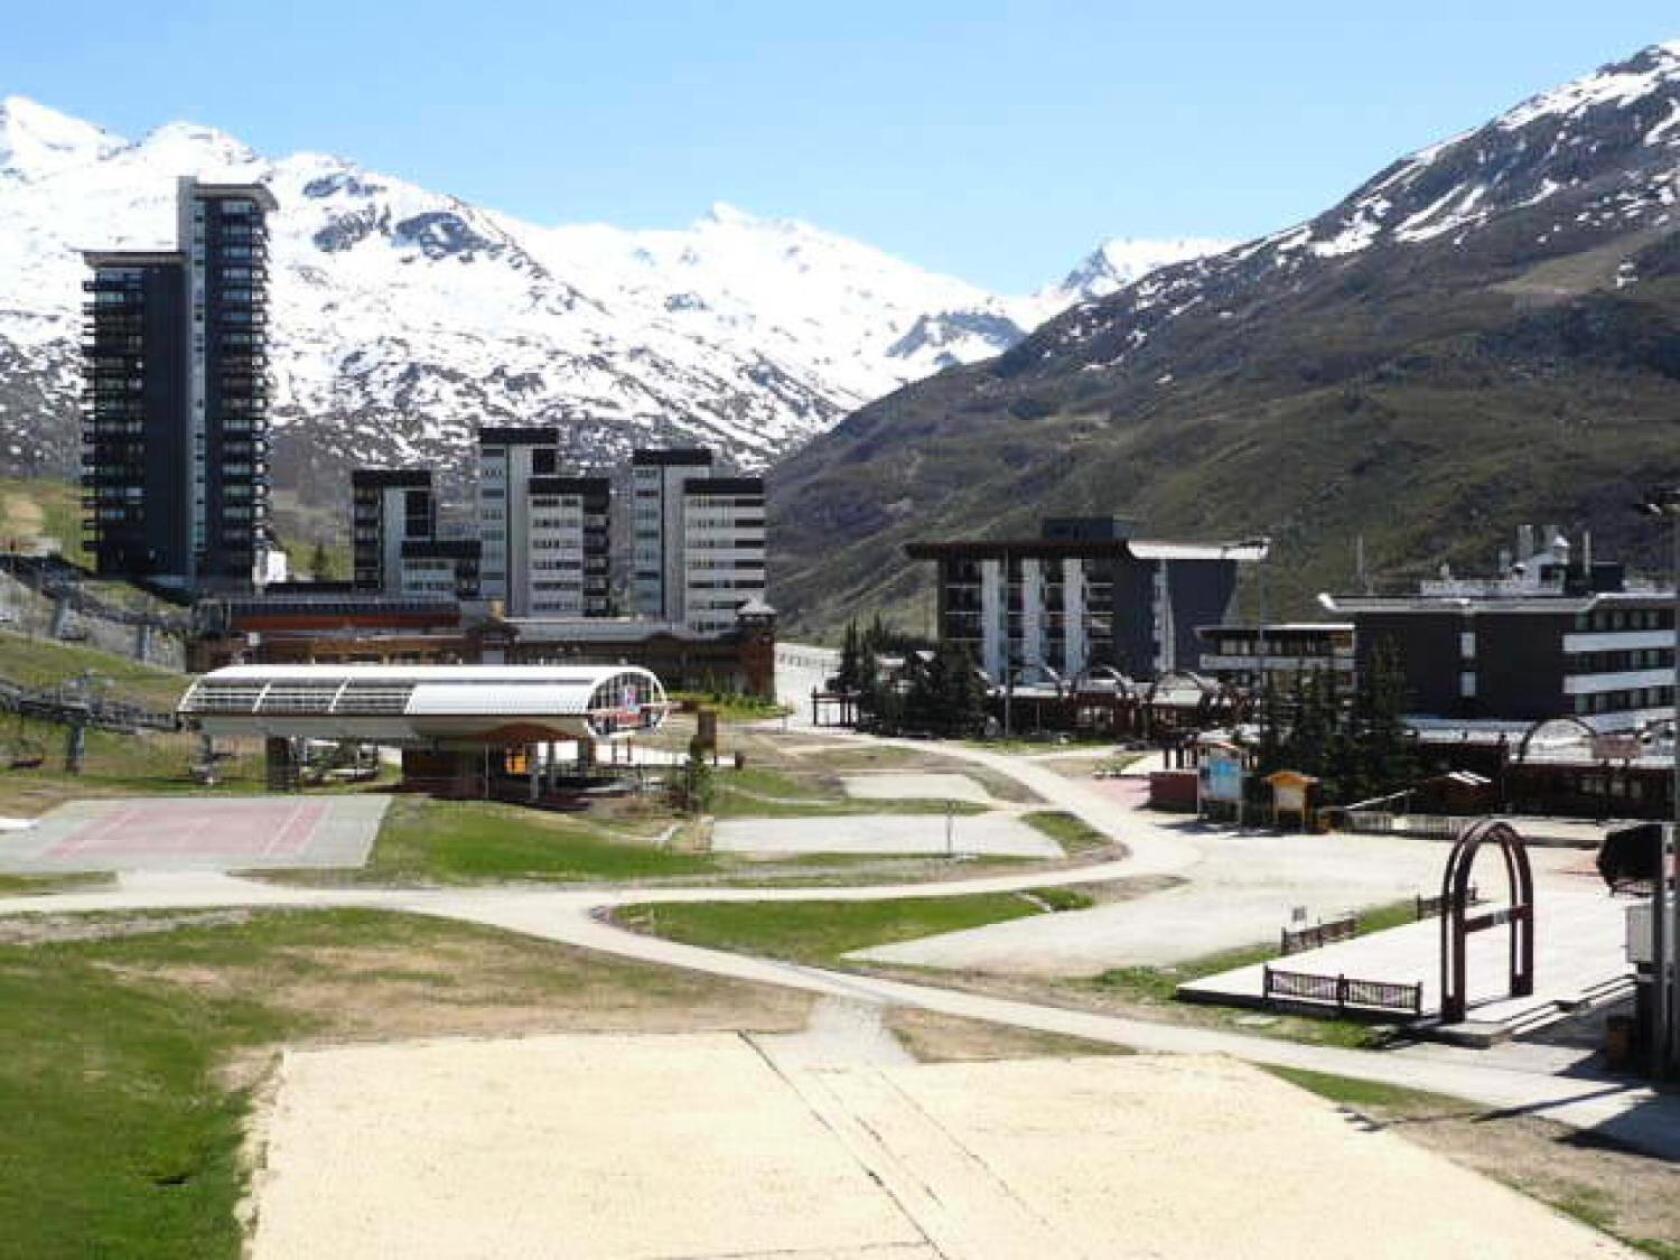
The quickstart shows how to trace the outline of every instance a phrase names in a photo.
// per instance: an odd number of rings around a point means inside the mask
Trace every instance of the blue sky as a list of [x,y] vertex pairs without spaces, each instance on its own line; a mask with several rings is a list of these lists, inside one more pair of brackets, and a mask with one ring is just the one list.
[[11,1],[0,34],[0,93],[17,92],[134,137],[177,117],[217,125],[269,153],[318,148],[540,222],[603,220],[630,226],[682,226],[719,199],[758,213],[799,217],[993,288],[1022,291],[1056,278],[1107,235],[1258,235],[1319,211],[1397,155],[1477,123],[1527,95],[1680,33],[1674,0],[1533,0],[1381,5],[1215,0],[1087,3],[900,0],[896,3],[632,3],[255,0],[244,4]]

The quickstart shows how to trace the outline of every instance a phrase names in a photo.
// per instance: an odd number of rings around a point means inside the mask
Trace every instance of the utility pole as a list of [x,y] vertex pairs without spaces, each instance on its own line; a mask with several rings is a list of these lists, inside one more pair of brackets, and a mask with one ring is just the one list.
[[1645,514],[1668,519],[1671,530],[1671,580],[1674,584],[1672,614],[1673,686],[1671,724],[1671,822],[1664,826],[1651,907],[1652,987],[1651,1073],[1655,1079],[1672,1075],[1680,1040],[1676,1035],[1676,1017],[1680,1010],[1680,968],[1675,967],[1675,956],[1680,940],[1680,924],[1675,917],[1680,906],[1670,892],[1675,863],[1676,832],[1680,830],[1680,488],[1665,488],[1649,491],[1638,508]]

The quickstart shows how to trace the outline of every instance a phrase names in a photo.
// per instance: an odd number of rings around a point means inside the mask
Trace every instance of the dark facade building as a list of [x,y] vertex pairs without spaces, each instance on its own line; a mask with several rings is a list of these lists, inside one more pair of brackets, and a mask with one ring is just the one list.
[[1262,560],[1268,548],[1263,540],[1204,544],[1138,540],[1124,520],[1098,517],[1046,519],[1038,539],[913,543],[906,548],[910,558],[938,564],[938,624],[941,639],[967,647],[987,674],[1000,683],[1012,671],[1018,681],[1076,677],[1105,667],[1132,678],[1153,678],[1192,667],[1201,656],[1196,627],[1223,621],[1234,593],[1238,563]]
[[1198,628],[1201,650],[1198,672],[1224,685],[1249,691],[1262,691],[1267,680],[1275,694],[1288,696],[1302,675],[1326,675],[1340,695],[1351,695],[1355,681],[1356,637],[1353,622],[1277,622],[1211,626]]
[[401,590],[404,547],[411,542],[429,542],[437,536],[437,513],[431,473],[425,470],[356,469],[352,471],[352,576],[357,590],[397,592]]
[[1359,670],[1367,670],[1375,654],[1386,646],[1404,673],[1409,710],[1420,717],[1465,721],[1527,722],[1570,715],[1601,731],[1630,730],[1671,715],[1675,636],[1671,592],[1628,580],[1621,565],[1575,558],[1567,540],[1550,529],[1545,546],[1535,548],[1532,532],[1525,529],[1514,564],[1507,555],[1493,579],[1456,579],[1447,573],[1408,597],[1322,596],[1323,605],[1355,623]]
[[268,559],[267,215],[277,206],[263,186],[204,184],[186,176],[177,188],[178,246],[171,252],[90,252],[84,348],[84,496],[89,544],[99,573],[182,590],[237,589],[265,579]]

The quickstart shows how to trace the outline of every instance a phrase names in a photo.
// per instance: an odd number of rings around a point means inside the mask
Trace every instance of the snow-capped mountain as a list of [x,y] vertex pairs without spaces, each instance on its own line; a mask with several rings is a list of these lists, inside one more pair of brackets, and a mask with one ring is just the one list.
[[1046,317],[1076,303],[1107,297],[1163,266],[1223,252],[1239,242],[1231,240],[1204,238],[1149,239],[1115,238],[1106,242],[1086,258],[1057,285],[1040,293],[1049,308]]
[[759,218],[721,204],[684,231],[628,231],[605,225],[545,226],[517,220],[317,152],[270,160],[214,128],[170,123],[135,143],[17,96],[0,103],[0,469],[69,472],[75,467],[81,248],[148,248],[172,243],[175,176],[267,184],[282,207],[270,224],[277,472],[281,485],[318,486],[354,462],[455,466],[478,424],[561,423],[579,460],[607,459],[638,443],[681,440],[716,445],[738,466],[761,467],[871,399],[942,368],[995,355],[1079,294],[1005,299],[800,222]]

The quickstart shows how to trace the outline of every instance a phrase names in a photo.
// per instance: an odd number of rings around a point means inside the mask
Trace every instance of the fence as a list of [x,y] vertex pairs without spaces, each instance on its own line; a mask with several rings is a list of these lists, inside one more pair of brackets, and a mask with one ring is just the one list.
[[[1446,899],[1441,895],[1420,895],[1416,896],[1416,919],[1420,921],[1426,918],[1435,917],[1442,914]],[[1475,884],[1468,889],[1468,904],[1474,905],[1483,901]]]
[[1299,929],[1283,928],[1281,934],[1281,953],[1285,956],[1320,948],[1326,945],[1355,938],[1358,931],[1358,920],[1356,915],[1350,914],[1341,918]]
[[1328,976],[1278,970],[1266,965],[1263,969],[1263,997],[1268,1002],[1281,1000],[1310,1003],[1334,1007],[1337,1012],[1390,1012],[1420,1017],[1422,1013],[1422,985],[1355,979],[1340,975]]
[[1358,809],[1347,809],[1340,814],[1343,827],[1348,831],[1366,834],[1397,834],[1455,840],[1477,820],[1463,817],[1414,814],[1398,814],[1386,811]]

